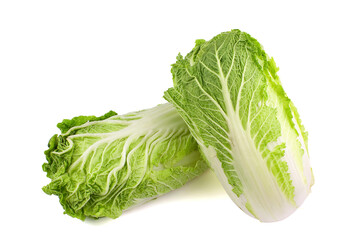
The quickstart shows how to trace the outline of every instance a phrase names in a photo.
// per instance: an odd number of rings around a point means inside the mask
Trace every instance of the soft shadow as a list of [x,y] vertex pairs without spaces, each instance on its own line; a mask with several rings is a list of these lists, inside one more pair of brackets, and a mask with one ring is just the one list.
[[116,219],[112,219],[107,217],[103,217],[98,219],[90,218],[86,218],[85,222],[86,224],[99,226],[107,224],[115,220]]
[[181,188],[176,191],[181,192],[181,195],[186,198],[206,198],[206,199],[226,196],[226,193],[221,184],[213,172],[214,171],[208,170],[205,173],[191,181]]

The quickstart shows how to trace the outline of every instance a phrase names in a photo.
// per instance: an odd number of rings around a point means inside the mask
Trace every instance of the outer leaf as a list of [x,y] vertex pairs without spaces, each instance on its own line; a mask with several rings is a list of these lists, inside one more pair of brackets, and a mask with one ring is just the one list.
[[66,214],[83,220],[87,217],[105,217],[118,218],[124,210],[155,198],[163,194],[180,187],[203,172],[208,167],[200,156],[197,144],[191,135],[186,125],[171,104],[164,104],[151,109],[120,116],[113,112],[108,113],[101,117],[87,116],[76,117],[71,120],[65,120],[57,126],[63,131],[59,136],[55,135],[50,139],[49,149],[45,152],[48,162],[43,165],[43,169],[51,179],[51,183],[43,188],[46,193],[58,195]]
[[276,74],[277,70],[274,60],[268,57],[258,42],[249,35],[238,30],[220,34],[207,42],[203,40],[197,41],[194,49],[184,58],[180,54],[172,68],[174,87],[165,92],[165,98],[174,105],[190,129],[192,134],[200,145],[201,150],[229,195],[236,204],[246,213],[263,221],[274,221],[282,219],[291,214],[303,201],[310,191],[313,180],[307,152],[307,134],[302,126],[296,109],[285,93]]

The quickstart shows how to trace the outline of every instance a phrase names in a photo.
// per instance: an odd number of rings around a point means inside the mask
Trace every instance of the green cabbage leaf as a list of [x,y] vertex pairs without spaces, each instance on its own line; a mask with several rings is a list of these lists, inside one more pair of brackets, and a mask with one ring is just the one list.
[[57,195],[66,214],[83,220],[87,217],[95,218],[104,217],[117,218],[125,210],[148,201],[179,187],[202,173],[207,169],[207,165],[200,155],[197,143],[191,135],[186,125],[171,104],[167,103],[153,108],[124,115],[118,115],[112,111],[101,117],[89,116],[81,116],[59,123],[58,127],[62,133],[51,138],[49,142],[49,148],[46,152],[47,163],[43,164],[43,169],[51,180],[49,184],[43,188],[45,193]]
[[165,98],[174,105],[190,129],[193,136],[197,141],[203,154],[233,201],[247,214],[265,222],[278,221],[288,216],[299,207],[310,192],[311,187],[314,181],[309,161],[307,135],[301,122],[297,110],[283,89],[277,73],[278,69],[273,59],[268,56],[258,42],[248,34],[236,29],[218,35],[209,41],[197,40],[194,48],[186,57],[178,56],[177,61],[172,67],[173,81],[174,87],[165,92]]

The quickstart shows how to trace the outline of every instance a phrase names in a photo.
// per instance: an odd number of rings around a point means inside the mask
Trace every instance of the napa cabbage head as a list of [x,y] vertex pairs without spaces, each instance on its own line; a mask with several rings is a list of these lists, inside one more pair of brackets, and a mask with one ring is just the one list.
[[197,141],[203,154],[233,201],[247,214],[265,222],[281,220],[289,215],[299,207],[310,192],[313,183],[313,179],[308,152],[307,133],[302,124],[297,110],[283,89],[277,73],[278,69],[273,59],[268,56],[258,42],[248,34],[236,29],[218,35],[209,41],[197,40],[195,48],[185,57],[179,55],[172,69],[174,87],[165,92],[165,98],[174,105],[190,129],[192,134]]
[[48,161],[43,165],[43,169],[52,181],[42,189],[48,194],[58,195],[66,214],[83,220],[87,217],[97,218],[102,217],[118,218],[125,210],[148,201],[177,188],[204,172],[208,167],[199,154],[197,143],[191,135],[186,125],[171,104],[167,103],[153,108],[124,115],[118,115],[112,111],[100,117],[90,116],[80,116],[57,124],[62,134],[53,136],[49,142],[49,148],[45,153]]

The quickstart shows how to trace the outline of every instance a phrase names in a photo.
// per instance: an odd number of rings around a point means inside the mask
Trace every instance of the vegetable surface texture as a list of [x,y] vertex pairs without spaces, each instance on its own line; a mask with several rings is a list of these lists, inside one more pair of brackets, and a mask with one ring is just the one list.
[[301,122],[297,110],[284,91],[277,74],[278,69],[273,59],[268,56],[258,42],[248,34],[237,30],[233,30],[218,35],[209,41],[197,40],[194,48],[184,59],[180,54],[172,68],[174,87],[165,92],[165,98],[174,105],[189,127],[192,134],[197,141],[203,154],[233,201],[246,213],[264,222],[278,221],[288,216],[301,205],[309,193],[313,182],[313,178],[308,153],[307,134]]
[[207,170],[207,165],[200,155],[197,143],[191,135],[186,125],[171,104],[167,103],[154,108],[120,116],[112,111],[101,117],[87,116],[76,117],[58,124],[61,134],[53,136],[49,142],[49,149],[45,152],[48,162],[43,165],[43,169],[52,181],[42,189],[47,193],[58,195],[66,214],[83,220],[87,217],[99,218],[103,217],[118,218],[124,210],[148,201],[170,191],[180,187],[190,180]]

